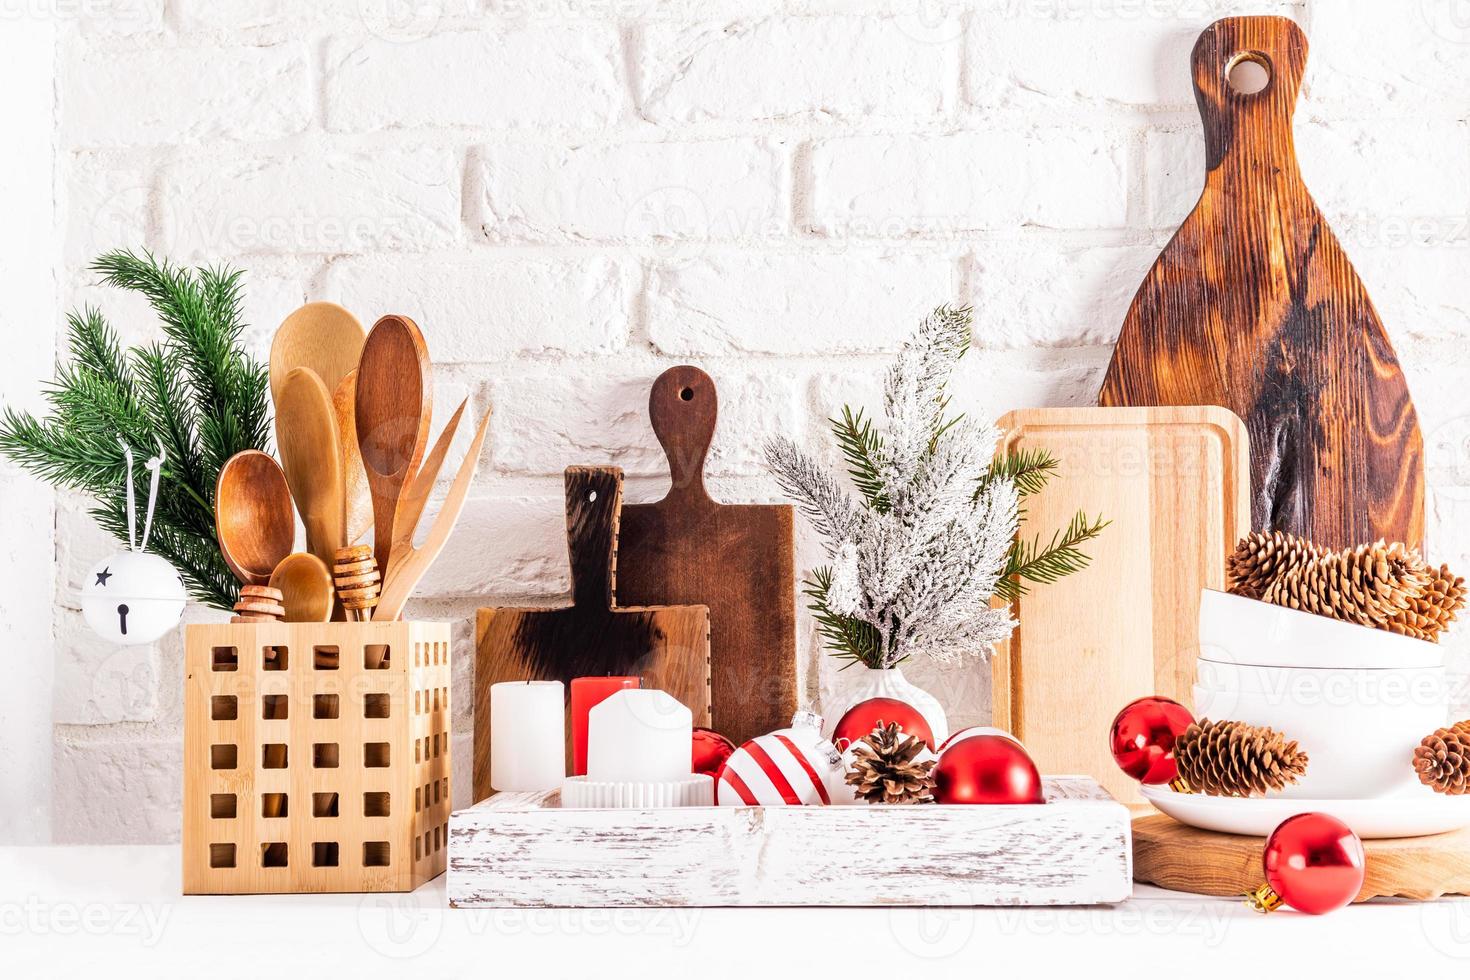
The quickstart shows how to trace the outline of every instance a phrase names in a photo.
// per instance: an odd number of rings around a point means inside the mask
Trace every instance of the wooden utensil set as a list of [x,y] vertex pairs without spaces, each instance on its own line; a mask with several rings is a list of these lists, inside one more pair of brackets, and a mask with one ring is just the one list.
[[[413,545],[414,535],[467,405],[460,404],[428,456],[423,455],[431,422],[432,378],[427,348],[417,325],[405,316],[385,315],[368,334],[350,312],[330,302],[305,304],[283,322],[273,341],[269,369],[281,463],[254,449],[237,454],[222,467],[216,490],[216,531],[222,555],[243,586],[233,622],[285,621],[302,622],[394,620],[444,545],[464,505],[487,430],[489,411],[482,419],[466,457],[422,545]],[[306,550],[293,553],[297,514],[305,528]],[[374,529],[373,547],[356,543]]]

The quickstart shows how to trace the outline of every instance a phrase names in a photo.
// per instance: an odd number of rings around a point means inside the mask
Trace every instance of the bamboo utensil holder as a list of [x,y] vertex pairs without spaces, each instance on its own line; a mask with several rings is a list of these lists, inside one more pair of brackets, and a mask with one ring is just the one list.
[[186,627],[183,890],[187,894],[410,891],[445,871],[450,795],[450,624],[395,621],[378,623],[261,623],[193,625]]

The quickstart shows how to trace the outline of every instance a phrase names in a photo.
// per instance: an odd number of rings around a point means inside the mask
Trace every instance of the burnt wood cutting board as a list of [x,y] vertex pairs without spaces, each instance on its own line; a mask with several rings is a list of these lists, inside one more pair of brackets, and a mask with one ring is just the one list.
[[788,726],[796,708],[795,601],[793,514],[791,505],[728,505],[715,502],[704,489],[703,465],[718,421],[715,383],[705,372],[689,365],[667,369],[653,384],[648,405],[652,427],[668,457],[673,485],[660,502],[624,506],[619,547],[617,597],[627,603],[697,603],[709,606],[711,618],[711,674],[713,727],[738,743]]
[[[645,687],[664,690],[691,709],[695,726],[710,725],[709,678],[709,610],[703,606],[614,607],[612,599],[622,482],[621,470],[611,467],[569,467],[565,472],[566,513],[572,589],[572,605],[553,609],[482,608],[478,611],[474,689],[474,800],[490,796],[490,686],[501,681],[561,680],[569,700],[572,679],[589,676],[642,676]],[[568,767],[570,773],[570,723],[567,719]]]
[[[1280,17],[1244,17],[1219,20],[1202,33],[1192,52],[1192,74],[1206,141],[1208,170],[1201,198],[1146,277],[1128,313],[1099,397],[1103,406],[1212,404],[1228,407],[1245,421],[1253,451],[1251,489],[1253,526],[1299,533],[1327,547],[1345,547],[1383,537],[1419,546],[1424,532],[1423,448],[1417,416],[1397,359],[1362,283],[1306,189],[1294,153],[1292,118],[1307,53],[1307,40],[1295,23]],[[1265,89],[1244,95],[1229,82],[1230,69],[1244,58],[1270,73]]]
[[1225,587],[1225,558],[1249,526],[1249,453],[1243,425],[1230,411],[1216,406],[1136,408],[1048,408],[1017,410],[1000,419],[1001,450],[1044,449],[1058,461],[1058,469],[1041,492],[1027,497],[1019,536],[1045,542],[1080,510],[1112,522],[1082,548],[1091,560],[1087,568],[1051,584],[1033,584],[1012,608],[1019,625],[1007,641],[997,645],[992,660],[992,724],[1015,734],[1027,747],[1042,771],[1092,775],[1120,802],[1142,801],[1135,782],[1116,768],[1105,737],[1115,713],[1133,698],[1158,693],[1192,707],[1198,648],[1200,590]]

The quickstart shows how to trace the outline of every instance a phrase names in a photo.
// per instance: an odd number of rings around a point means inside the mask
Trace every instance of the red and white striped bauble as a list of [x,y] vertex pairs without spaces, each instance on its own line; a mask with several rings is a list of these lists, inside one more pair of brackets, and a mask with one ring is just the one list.
[[821,737],[819,725],[802,724],[803,716],[799,715],[792,727],[761,736],[744,743],[727,759],[716,784],[716,803],[725,806],[827,805],[833,802],[832,794],[844,781],[840,755],[830,741]]

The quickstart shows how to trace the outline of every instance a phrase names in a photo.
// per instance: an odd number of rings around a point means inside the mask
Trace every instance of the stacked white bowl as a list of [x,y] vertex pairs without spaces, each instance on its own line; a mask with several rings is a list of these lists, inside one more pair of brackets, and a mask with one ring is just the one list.
[[1309,757],[1307,774],[1276,796],[1298,799],[1371,799],[1411,792],[1419,785],[1412,767],[1413,751],[1423,737],[1446,723],[1449,699],[1442,649],[1435,644],[1212,590],[1202,591],[1198,682],[1194,688],[1195,717],[1214,721],[1233,720],[1271,728],[1296,741]]

